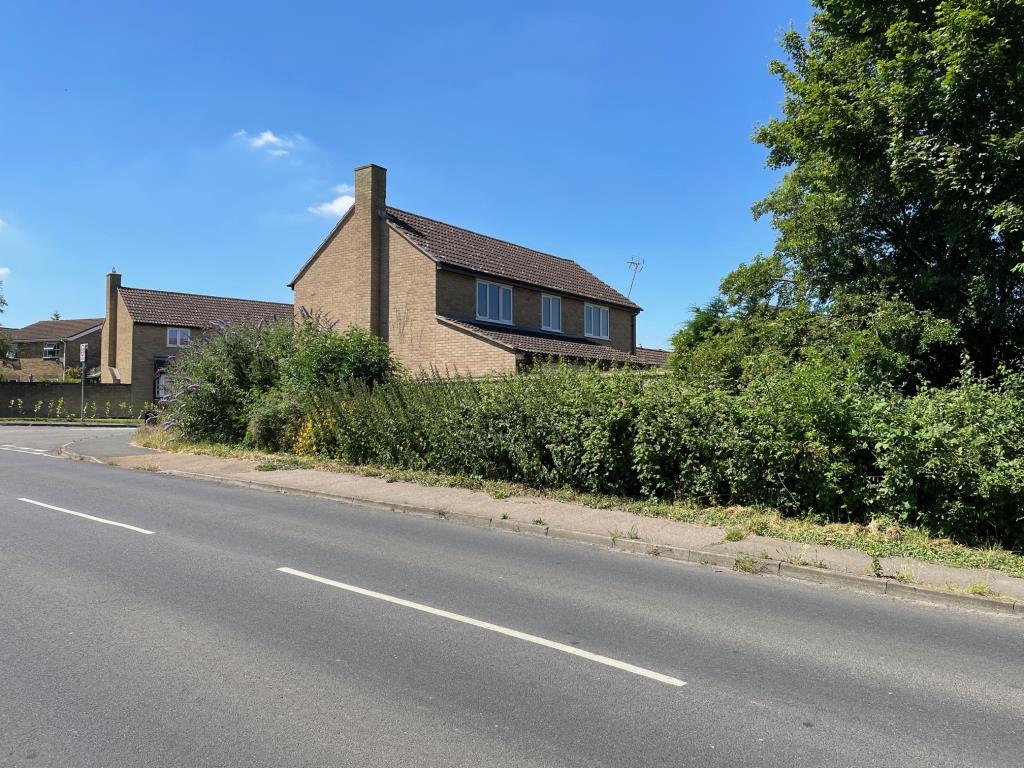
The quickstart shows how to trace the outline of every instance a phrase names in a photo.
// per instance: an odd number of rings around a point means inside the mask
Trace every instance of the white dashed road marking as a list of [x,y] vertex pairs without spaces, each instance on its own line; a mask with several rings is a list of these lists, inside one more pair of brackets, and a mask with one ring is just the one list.
[[354,593],[494,632],[576,656],[611,667],[677,687],[686,686],[685,682],[679,679],[594,653],[572,646],[440,609],[325,578],[287,567],[280,567],[277,571]]
[[126,524],[78,512],[26,498],[20,498],[17,500],[30,504],[79,517],[93,521],[134,531],[144,534],[153,534],[153,531]]
[[48,452],[44,449],[42,449],[6,444],[0,444],[0,450],[22,453],[33,455],[44,455]]

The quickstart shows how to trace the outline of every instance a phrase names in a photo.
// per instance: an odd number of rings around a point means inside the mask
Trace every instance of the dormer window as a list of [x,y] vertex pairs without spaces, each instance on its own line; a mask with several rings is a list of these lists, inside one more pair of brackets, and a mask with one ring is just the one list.
[[560,297],[544,294],[541,301],[541,326],[543,330],[558,332],[562,331],[561,316],[561,304]]
[[584,310],[585,312],[584,325],[585,335],[589,337],[604,339],[609,339],[609,311],[607,307],[590,304],[585,304]]
[[477,285],[477,296],[476,319],[507,324],[512,324],[512,290],[510,286],[478,280]]

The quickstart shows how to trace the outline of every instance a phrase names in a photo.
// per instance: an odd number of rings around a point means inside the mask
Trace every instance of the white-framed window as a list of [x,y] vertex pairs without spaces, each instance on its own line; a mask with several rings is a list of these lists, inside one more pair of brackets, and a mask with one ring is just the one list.
[[585,304],[584,310],[585,314],[584,330],[586,336],[591,337],[605,339],[609,339],[609,311],[607,307],[590,304]]
[[59,342],[44,342],[42,352],[42,359],[57,359],[59,356]]
[[190,346],[191,340],[191,330],[188,328],[167,328],[167,346],[174,348],[181,348]]
[[541,326],[543,330],[561,332],[562,328],[561,319],[561,302],[560,297],[544,294],[542,294],[541,309]]
[[11,342],[8,346],[6,354],[7,359],[12,360],[16,360],[18,357],[18,344],[15,342]]
[[478,280],[477,285],[477,296],[476,319],[509,324],[512,324],[512,290],[509,286]]

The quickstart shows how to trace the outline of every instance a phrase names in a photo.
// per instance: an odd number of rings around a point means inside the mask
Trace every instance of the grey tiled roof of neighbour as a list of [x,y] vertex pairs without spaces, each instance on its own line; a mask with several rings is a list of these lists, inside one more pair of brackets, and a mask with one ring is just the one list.
[[576,360],[590,360],[623,363],[642,364],[638,357],[591,339],[567,336],[557,336],[542,332],[526,330],[510,326],[502,326],[486,323],[475,322],[439,315],[440,321],[495,342],[515,351],[537,356]]
[[77,335],[103,325],[104,318],[91,318],[87,319],[68,319],[40,321],[20,329],[12,329],[11,334],[16,341],[55,341],[72,338]]
[[119,292],[133,321],[148,324],[203,328],[218,324],[249,320],[266,321],[288,318],[293,316],[293,304],[220,297],[204,295],[121,287]]
[[418,247],[441,264],[512,281],[520,282],[593,300],[639,310],[639,306],[592,274],[574,261],[544,253],[389,206],[386,210],[389,221]]

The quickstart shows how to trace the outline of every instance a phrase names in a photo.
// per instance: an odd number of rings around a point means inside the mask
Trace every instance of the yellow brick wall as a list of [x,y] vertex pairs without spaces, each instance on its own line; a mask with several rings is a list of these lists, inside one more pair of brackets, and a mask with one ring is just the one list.
[[118,314],[117,327],[116,367],[121,375],[121,383],[131,384],[132,378],[133,322],[129,314],[125,303],[122,297],[118,294],[117,309]]
[[316,314],[323,314],[341,330],[354,325],[369,330],[371,326],[371,299],[369,231],[369,212],[353,208],[352,213],[324,246],[319,255],[294,285],[294,302],[297,313],[304,308]]
[[434,367],[438,372],[448,375],[460,374],[465,376],[480,377],[514,372],[516,368],[516,358],[515,354],[493,343],[481,339],[462,330],[437,322],[435,333],[435,356]]
[[387,278],[388,289],[386,332],[391,351],[411,372],[431,367],[434,362],[435,346],[437,269],[435,263],[390,226],[386,238],[385,260],[387,267],[382,272],[382,279]]
[[441,269],[437,274],[437,313],[467,319],[475,318],[476,308],[476,281],[474,277]]

